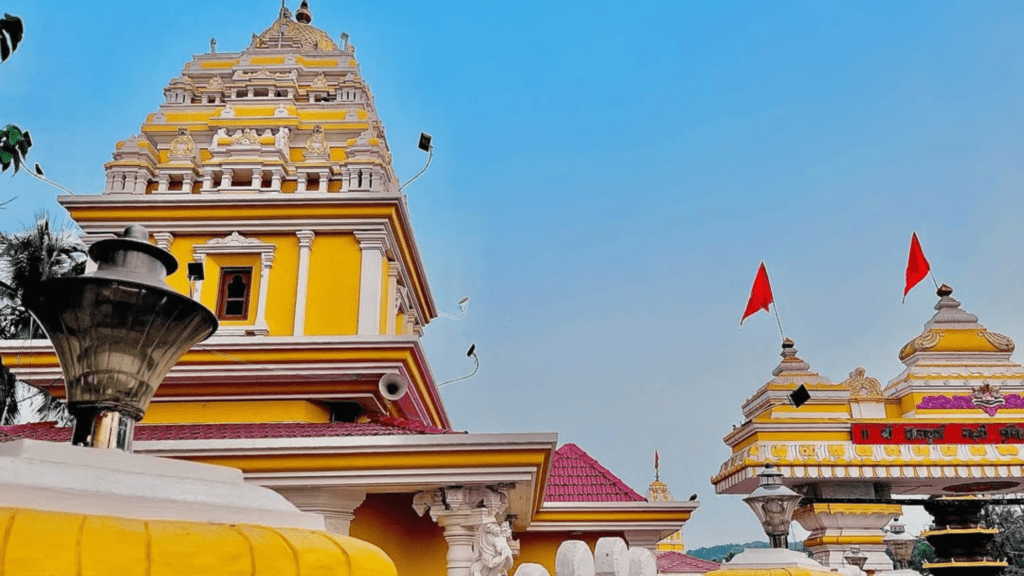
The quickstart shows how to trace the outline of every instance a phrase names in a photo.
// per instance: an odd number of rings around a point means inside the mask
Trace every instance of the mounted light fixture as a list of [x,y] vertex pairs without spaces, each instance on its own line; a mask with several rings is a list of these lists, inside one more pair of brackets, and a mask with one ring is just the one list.
[[863,569],[868,559],[868,556],[862,552],[859,546],[851,546],[848,552],[843,557],[847,563],[859,569]]
[[429,167],[432,160],[433,147],[432,144],[432,136],[424,132],[421,132],[418,143],[418,148],[423,151],[428,153],[428,157],[425,166],[415,175],[399,187],[399,192],[422,175]]
[[896,561],[896,570],[909,569],[909,568],[918,539],[907,533],[905,525],[897,520],[892,522],[888,528],[886,536],[883,538],[883,542],[893,556]]
[[748,496],[743,499],[757,516],[769,538],[771,547],[788,549],[788,536],[794,512],[802,496],[782,484],[781,480],[783,476],[772,464],[768,463],[762,472],[757,475],[760,480],[759,486]]
[[156,390],[168,372],[187,350],[216,332],[218,323],[213,313],[197,302],[170,289],[164,279],[178,268],[178,263],[171,253],[149,243],[149,232],[140,225],[126,227],[121,237],[98,241],[89,249],[89,255],[98,265],[97,270],[81,276],[53,279],[43,282],[35,293],[26,297],[25,306],[43,327],[52,342],[63,372],[69,410],[75,418],[72,444],[130,451],[135,422],[142,418]]

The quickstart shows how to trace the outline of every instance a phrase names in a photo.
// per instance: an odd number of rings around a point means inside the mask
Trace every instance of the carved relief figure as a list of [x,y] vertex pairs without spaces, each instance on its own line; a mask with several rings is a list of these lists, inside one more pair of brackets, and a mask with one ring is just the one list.
[[179,127],[176,138],[170,143],[169,157],[178,159],[185,158],[192,158],[194,155],[195,144],[186,127]]
[[222,78],[218,75],[211,77],[208,86],[210,89],[219,91],[223,90],[224,86]]
[[507,576],[507,571],[513,566],[513,553],[499,525],[493,521],[480,526],[474,545],[474,559],[470,567],[470,576]]
[[290,141],[290,129],[286,127],[279,128],[279,130],[275,138],[275,147],[280,150],[287,152],[290,146],[289,139]]
[[235,112],[231,104],[227,104],[221,112],[219,116],[223,118],[235,117]]
[[322,126],[320,125],[315,125],[312,134],[306,143],[306,149],[307,155],[325,155],[329,153],[330,149],[327,139]]
[[222,138],[228,138],[228,136],[226,128],[219,128],[213,136],[210,143],[209,150],[214,151],[219,149],[219,140]]
[[326,88],[328,85],[328,83],[324,73],[320,72],[315,78],[312,83],[312,87],[317,88]]
[[284,117],[288,116],[288,111],[283,103],[276,108],[273,114],[274,117]]

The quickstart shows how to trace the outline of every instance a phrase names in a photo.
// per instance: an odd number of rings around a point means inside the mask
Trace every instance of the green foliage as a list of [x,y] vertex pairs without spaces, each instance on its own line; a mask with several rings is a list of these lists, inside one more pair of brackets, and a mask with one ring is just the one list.
[[923,568],[923,563],[935,562],[936,556],[933,547],[926,541],[922,539],[916,543],[910,563],[912,569],[924,575],[931,573]]
[[719,562],[723,562],[727,561],[743,550],[749,548],[767,548],[769,543],[762,541],[741,544],[732,543],[700,548],[686,551],[686,554],[698,558],[710,561]]
[[999,505],[990,505],[985,508],[983,517],[986,525],[1000,530],[990,545],[990,552],[993,559],[1005,560],[1010,564],[1003,572],[1003,576],[1024,576],[1024,514],[1019,506]]
[[0,62],[5,62],[17,48],[23,38],[24,32],[23,24],[20,18],[9,14],[5,14],[3,19],[0,19]]
[[23,131],[19,127],[9,124],[0,131],[0,172],[5,171],[13,165],[15,174],[20,169],[29,150],[32,145],[31,137],[28,131]]
[[[34,291],[41,282],[54,278],[78,275],[85,271],[86,249],[73,230],[65,226],[52,227],[47,215],[41,214],[34,226],[24,231],[13,233],[0,232],[0,339],[31,338],[45,337],[22,304],[22,296]],[[7,367],[0,364],[0,424],[7,425],[16,421],[20,413],[19,403],[26,398],[18,398],[18,380]],[[34,388],[31,395],[38,398],[37,417],[56,420],[67,423],[69,418],[63,403]]]

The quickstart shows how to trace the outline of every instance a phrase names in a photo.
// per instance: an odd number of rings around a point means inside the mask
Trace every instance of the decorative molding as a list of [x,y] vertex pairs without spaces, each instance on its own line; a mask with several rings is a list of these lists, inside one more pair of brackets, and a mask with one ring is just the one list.
[[276,246],[254,238],[247,238],[236,231],[224,238],[215,238],[193,247],[193,254],[197,260],[204,261],[206,256],[210,254],[258,254],[260,259],[260,265],[258,270],[254,270],[254,275],[259,278],[259,293],[257,299],[256,316],[252,326],[240,326],[222,327],[217,333],[224,335],[243,335],[250,334],[262,336],[269,334],[269,328],[266,317],[271,268],[275,257]]
[[174,240],[174,236],[168,232],[155,232],[151,234],[155,241],[156,246],[169,252]]
[[849,389],[852,398],[878,398],[882,397],[882,388],[878,379],[866,376],[864,367],[859,367],[850,373],[849,378],[841,383]]

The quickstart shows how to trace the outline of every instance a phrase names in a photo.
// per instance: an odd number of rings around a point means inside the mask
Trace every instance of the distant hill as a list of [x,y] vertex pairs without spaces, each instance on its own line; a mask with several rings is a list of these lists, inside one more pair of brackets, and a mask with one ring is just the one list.
[[732,553],[738,553],[747,548],[769,548],[768,543],[763,541],[756,541],[743,544],[724,544],[713,546],[700,548],[686,551],[686,554],[698,558],[710,561],[721,562]]

